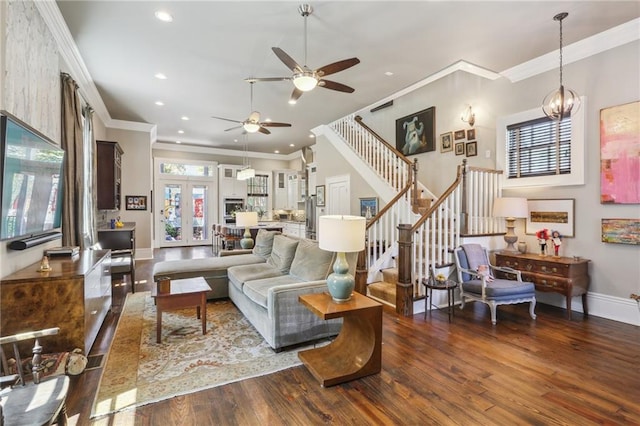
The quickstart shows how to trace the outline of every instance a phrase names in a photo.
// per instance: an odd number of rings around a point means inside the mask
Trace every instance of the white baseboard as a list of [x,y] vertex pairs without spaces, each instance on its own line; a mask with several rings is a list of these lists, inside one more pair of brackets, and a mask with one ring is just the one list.
[[[640,326],[640,308],[637,302],[629,299],[594,293],[588,293],[587,299],[589,314],[591,316],[595,316],[633,325]],[[536,292],[536,302],[558,307],[566,309],[566,300],[564,296],[556,293],[548,293]],[[446,292],[434,292],[433,297],[433,304],[441,308],[446,306]],[[580,296],[572,298],[572,311],[583,312],[582,300]],[[423,313],[425,309],[424,300],[419,300],[414,302],[413,309],[414,314]],[[456,306],[460,301],[456,300]]]

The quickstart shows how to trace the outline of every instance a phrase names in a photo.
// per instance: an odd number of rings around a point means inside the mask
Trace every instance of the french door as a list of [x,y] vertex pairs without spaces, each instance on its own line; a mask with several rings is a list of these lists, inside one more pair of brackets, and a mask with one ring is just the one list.
[[211,224],[212,212],[210,183],[180,179],[168,180],[163,179],[159,185],[160,189],[157,199],[159,204],[155,210],[158,214],[158,232],[161,247],[202,245],[211,243]]

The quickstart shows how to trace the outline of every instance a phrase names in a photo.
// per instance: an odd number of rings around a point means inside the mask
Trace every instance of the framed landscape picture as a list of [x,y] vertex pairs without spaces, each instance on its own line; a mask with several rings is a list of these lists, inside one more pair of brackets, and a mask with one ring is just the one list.
[[454,132],[454,139],[456,140],[460,140],[465,139],[466,135],[466,134],[465,130],[459,130]]
[[563,237],[574,237],[574,199],[530,199],[528,202],[528,216],[525,223],[525,234],[534,235],[541,229],[558,230]]
[[436,136],[435,135],[435,107],[431,107],[410,115],[400,118],[396,120],[396,149],[407,156],[426,152],[435,151]]
[[640,219],[601,219],[602,238],[602,242],[609,243],[614,243],[636,245],[640,245]]

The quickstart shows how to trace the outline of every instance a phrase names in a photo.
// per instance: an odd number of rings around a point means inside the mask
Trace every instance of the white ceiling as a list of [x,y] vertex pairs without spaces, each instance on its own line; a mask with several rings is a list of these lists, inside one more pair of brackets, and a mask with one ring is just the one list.
[[[56,1],[58,7],[111,119],[156,124],[158,140],[242,151],[244,138],[239,130],[224,132],[234,124],[210,118],[214,115],[242,121],[250,114],[250,86],[244,78],[290,76],[291,72],[272,52],[271,47],[279,47],[300,63],[304,62],[304,20],[297,10],[302,2],[282,1]],[[271,128],[272,135],[250,134],[248,142],[250,151],[290,153],[314,142],[308,136],[311,129],[369,106],[461,60],[499,73],[558,49],[559,26],[552,17],[563,10],[570,14],[563,24],[565,46],[640,17],[640,1],[531,1],[467,1],[322,1],[310,3],[315,10],[308,19],[308,67],[315,68],[350,57],[358,57],[362,63],[328,78],[355,88],[355,93],[349,94],[318,88],[303,95],[295,106],[287,104],[294,85],[288,81],[255,83],[253,109],[275,121],[292,123],[292,128]],[[173,23],[164,23],[153,17],[156,10],[165,10],[173,15]],[[167,75],[166,81],[153,78],[159,71]],[[161,107],[154,105],[159,100],[166,104]],[[564,79],[570,86],[570,75]]]

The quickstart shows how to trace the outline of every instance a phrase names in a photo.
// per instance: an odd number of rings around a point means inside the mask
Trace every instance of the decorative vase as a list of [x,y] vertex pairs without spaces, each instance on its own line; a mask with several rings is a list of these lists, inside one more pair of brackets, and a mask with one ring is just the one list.
[[523,254],[525,254],[527,251],[527,246],[526,242],[522,241],[518,243],[518,247],[517,247],[519,252]]

